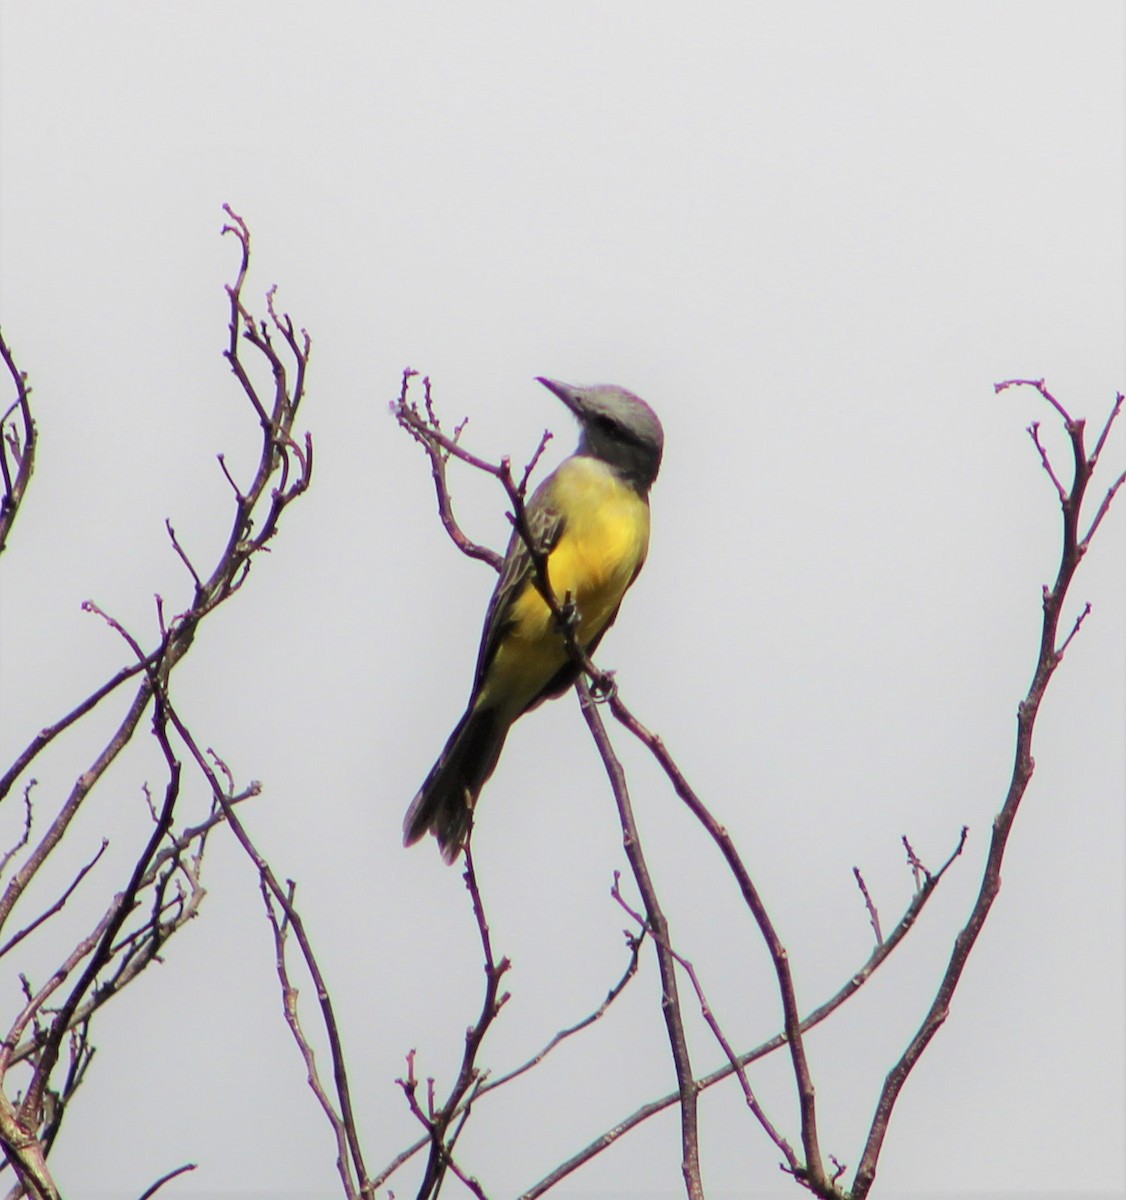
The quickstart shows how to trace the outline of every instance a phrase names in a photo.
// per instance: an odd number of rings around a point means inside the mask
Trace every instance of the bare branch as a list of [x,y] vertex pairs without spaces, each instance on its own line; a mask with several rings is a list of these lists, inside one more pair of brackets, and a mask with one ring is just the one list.
[[173,548],[189,572],[195,584],[197,597],[202,593],[203,584],[194,566],[178,541],[170,519],[166,518],[165,525]]
[[1112,427],[1122,410],[1126,397],[1120,391],[1116,396],[1115,401],[1101,431],[1094,449],[1088,461],[1093,471],[1101,454]]
[[472,1194],[480,1200],[489,1200],[480,1183],[473,1177],[468,1175],[458,1164],[451,1154],[446,1156],[449,1168]]
[[153,719],[154,734],[164,754],[169,776],[159,820],[135,865],[129,882],[107,913],[107,918],[90,959],[72,990],[52,1020],[50,1032],[42,1044],[38,1061],[20,1111],[24,1121],[35,1119],[40,1111],[44,1091],[54,1067],[62,1043],[81,1001],[101,970],[112,958],[114,940],[135,904],[144,874],[172,823],[175,805],[179,796],[181,764],[175,757],[167,737],[166,718],[159,695]]
[[[912,1040],[886,1078],[851,1193],[855,1200],[864,1200],[871,1188],[890,1117],[905,1081],[948,1015],[950,1001],[1001,885],[1001,870],[1010,832],[1034,769],[1032,743],[1036,720],[1045,693],[1065,648],[1086,614],[1082,615],[1061,648],[1057,649],[1059,620],[1067,592],[1086,548],[1078,533],[1079,517],[1097,453],[1088,458],[1084,443],[1084,421],[1073,419],[1040,381],[1010,381],[996,386],[998,391],[1022,382],[1034,387],[1062,418],[1072,446],[1074,465],[1073,483],[1062,499],[1062,546],[1055,584],[1044,591],[1041,641],[1032,680],[1024,699],[1018,704],[1016,745],[1010,783],[1003,803],[993,822],[991,842],[979,890],[970,918],[956,938],[951,956],[930,1008]],[[1120,405],[1116,404],[1110,420],[1114,418]],[[1101,448],[1105,437],[1100,437],[1097,450]]]
[[526,465],[518,486],[519,493],[523,498],[526,494],[530,478],[553,435],[550,430],[545,429],[533,455]]
[[678,1083],[681,1111],[682,1172],[689,1200],[703,1200],[699,1155],[697,1088],[693,1075],[680,1006],[673,957],[670,947],[669,929],[647,866],[638,835],[623,769],[614,751],[585,679],[581,678],[577,683],[582,711],[600,754],[615,797],[623,834],[623,847],[646,908],[646,924],[654,936],[662,987],[662,1008]]
[[[150,889],[177,869],[188,879],[191,889],[188,897],[176,899],[166,905],[161,902],[159,892],[155,890],[152,903],[153,913],[144,926],[124,935],[110,949],[112,972],[102,977],[75,1011],[69,1022],[71,1030],[84,1024],[103,1006],[135,979],[156,959],[165,942],[194,917],[205,894],[197,878],[197,867],[187,863],[177,862],[161,877],[153,865],[143,878],[140,891]],[[35,1060],[39,1043],[33,1038],[28,1038],[18,1044],[11,1053],[9,1065]],[[94,949],[99,938],[93,936],[83,941],[84,955]],[[110,910],[99,924],[95,933],[102,931]]]
[[[134,669],[122,672],[55,726],[37,736],[4,779],[0,796],[39,751],[60,731],[82,715],[121,682],[143,670],[146,674],[124,719],[94,763],[79,778],[63,806],[23,868],[10,882],[0,904],[0,928],[32,877],[62,837],[85,798],[131,738],[152,696],[152,677],[165,681],[192,644],[199,622],[234,593],[245,578],[252,556],[262,549],[275,532],[281,512],[308,487],[311,469],[311,445],[307,436],[304,450],[296,447],[289,434],[301,395],[296,389],[291,397],[285,390],[286,373],[276,353],[253,332],[246,335],[271,363],[277,383],[272,417],[265,418],[261,453],[253,484],[238,501],[229,539],[208,580],[199,588],[193,605],[175,620],[153,656],[138,655],[140,661]],[[237,284],[229,291],[232,298],[232,343],[226,354],[259,414],[266,414],[239,359],[238,329],[247,316],[239,298],[249,260],[249,240],[244,223],[227,209],[238,225],[225,228],[239,234],[243,253]],[[277,467],[286,472],[292,450],[300,466],[297,478],[286,486],[268,487]],[[258,535],[250,537],[251,514],[262,501],[267,511]],[[303,387],[304,356],[298,366],[297,379]]]
[[[560,1030],[539,1050],[520,1065],[502,1074],[488,1078],[479,1075],[473,1090],[473,1100],[481,1098],[520,1077],[537,1066],[553,1051],[566,1040],[602,1018],[636,975],[640,951],[644,938],[644,930],[640,938],[627,934],[627,941],[630,951],[629,961],[623,975],[610,989],[600,1005],[575,1023]],[[373,1192],[419,1151],[432,1143],[429,1132],[397,1155],[371,1181]],[[467,1101],[462,1101],[452,1115],[460,1118],[467,1110]],[[412,1068],[414,1050],[408,1056],[408,1076]],[[410,1086],[407,1080],[395,1081],[405,1090]]]
[[[831,1168],[824,1165],[819,1144],[813,1083],[803,1045],[803,1032],[855,992],[909,930],[924,903],[965,843],[965,828],[956,851],[936,874],[927,870],[905,837],[904,845],[915,880],[916,898],[885,942],[878,912],[859,869],[853,869],[877,942],[869,963],[835,998],[804,1020],[800,1018],[787,954],[746,867],[728,835],[695,794],[658,737],[643,727],[624,705],[610,673],[599,672],[577,640],[574,603],[568,595],[561,602],[552,594],[543,550],[534,543],[522,501],[532,469],[544,449],[542,441],[518,485],[507,458],[494,466],[465,451],[459,444],[460,425],[451,439],[440,430],[429,385],[425,380],[425,416],[407,398],[409,371],[395,412],[402,425],[425,445],[431,458],[440,509],[448,502],[444,467],[453,456],[499,479],[513,504],[512,525],[527,546],[535,567],[536,585],[551,610],[573,663],[593,681],[588,685],[581,677],[578,685],[584,713],[604,759],[619,806],[627,855],[636,847],[636,833],[625,782],[594,705],[595,696],[607,700],[615,717],[651,750],[679,796],[719,847],[771,952],[783,1006],[785,1029],[771,1048],[788,1045],[799,1098],[805,1165],[791,1153],[787,1169],[817,1196],[839,1198],[844,1167],[830,1155]],[[1038,669],[1018,720],[1018,761],[1031,776],[1031,756],[1021,754],[1049,677],[1086,617],[1086,608],[1062,642],[1058,642],[1059,612],[1074,570],[1126,477],[1126,472],[1113,482],[1084,540],[1078,534],[1078,518],[1089,477],[1123,401],[1119,398],[1089,458],[1084,447],[1084,421],[1073,419],[1042,381],[1012,380],[997,385],[997,391],[1022,383],[1033,386],[1064,422],[1074,459],[1071,489],[1066,488],[1039,437],[1038,422],[1028,431],[1064,510],[1064,545],[1056,583],[1044,593],[1045,618]],[[884,1131],[901,1082],[945,1015],[942,988],[918,1037],[886,1083],[851,1194],[861,1200],[870,1187]],[[704,1083],[693,1079],[682,1034],[670,1020],[669,1035],[678,1072],[678,1091],[666,1103],[680,1102],[686,1185],[690,1196],[695,1195],[693,1177],[698,1177],[695,1125],[696,1094]],[[675,986],[674,963],[682,961],[673,951],[660,910],[643,870],[639,882],[661,963],[666,1017],[679,1007],[669,993]],[[577,1161],[564,1165],[526,1195],[538,1195],[573,1169]],[[1005,805],[995,825],[990,860],[1006,838]],[[619,1126],[583,1153],[589,1158],[616,1139],[625,1129]],[[967,943],[964,930],[950,962],[964,962],[977,931]],[[682,962],[706,1008],[695,972]],[[450,537],[460,545],[466,540],[454,522]],[[739,1074],[737,1057],[730,1054],[729,1073]],[[783,1143],[768,1121],[764,1123],[779,1145]],[[948,971],[949,993],[958,979]]]
[[187,1163],[167,1173],[156,1181],[141,1194],[138,1200],[149,1200],[167,1183],[181,1175],[196,1170],[198,1165],[194,1163]]
[[484,1095],[510,1082],[537,1066],[554,1050],[566,1040],[601,1019],[636,975],[640,952],[646,932],[644,927],[638,936],[627,935],[627,941],[630,951],[629,961],[623,975],[610,989],[600,1005],[577,1022],[560,1030],[533,1056],[517,1067],[499,1076],[483,1081],[479,1094]]
[[8,1194],[8,1200],[17,1200],[25,1196],[33,1200],[62,1200],[46,1163],[46,1155],[35,1130],[26,1128],[21,1122],[17,1111],[6,1095],[0,1092],[0,1142],[7,1156],[7,1163],[13,1167],[19,1181]]
[[38,781],[32,777],[26,784],[24,790],[24,818],[22,832],[17,840],[0,858],[0,878],[4,874],[10,861],[23,850],[29,842],[33,823],[33,808],[31,798],[31,791],[36,786]]
[[465,450],[457,441],[466,423],[459,424],[454,437],[445,436],[437,422],[428,391],[427,395],[428,417],[423,417],[416,404],[408,403],[407,398],[410,379],[417,376],[417,372],[409,368],[404,371],[402,388],[399,397],[391,406],[391,412],[406,431],[418,439],[428,439],[436,447],[445,451],[448,456],[454,456],[475,469],[500,479],[505,466],[492,463]]
[[[785,1158],[788,1170],[796,1176],[800,1176],[802,1169],[792,1148],[766,1115],[752,1089],[744,1065],[740,1060],[723,1031],[705,994],[694,965],[670,945],[667,949],[674,959],[686,972],[695,991],[702,1015],[724,1053],[741,1086],[746,1104],[763,1129]],[[644,928],[646,923],[639,913],[635,912],[622,897],[619,885],[619,873],[615,872],[611,893],[617,902]]]
[[[489,927],[475,872],[470,839],[466,843],[464,880],[470,895],[483,953],[486,982],[480,1015],[474,1025],[467,1030],[462,1061],[457,1078],[444,1105],[436,1109],[431,1098],[429,1115],[423,1117],[411,1090],[403,1086],[412,1110],[428,1130],[430,1154],[418,1194],[419,1199],[438,1195],[445,1169],[450,1168],[469,1187],[469,1179],[454,1165],[452,1151],[472,1105],[480,1075],[475,1061],[490,1027],[509,997],[508,993],[500,993],[500,982],[511,966],[507,958],[496,959],[493,952]],[[447,1140],[446,1133],[459,1113],[461,1119],[452,1136]],[[413,1053],[407,1060],[413,1074]]]
[[[163,802],[127,881],[95,926],[37,990],[25,989],[26,1002],[0,1047],[0,1076],[20,1061],[32,1072],[30,1082],[15,1104],[0,1090],[0,1140],[25,1194],[53,1198],[58,1195],[44,1164],[69,1098],[82,1079],[94,1051],[86,1039],[90,1016],[158,957],[162,943],[192,917],[204,895],[198,876],[208,830],[229,819],[234,804],[257,789],[232,796],[204,822],[173,836],[172,827],[181,771],[167,736],[167,686],[172,673],[192,645],[200,623],[241,586],[258,551],[266,551],[285,508],[307,488],[312,468],[311,440],[295,441],[291,429],[303,393],[310,342],[306,332],[299,339],[288,316],[277,313],[272,292],[266,301],[270,317],[294,362],[289,366],[271,346],[266,325],[258,329],[240,297],[249,264],[249,236],[244,221],[230,213],[243,252],[236,282],[229,290],[232,317],[227,357],[262,425],[261,449],[251,485],[243,490],[234,485],[235,509],[230,533],[207,578],[195,569],[167,522],[169,539],[192,576],[195,592],[190,607],[166,623],[162,598],[157,597],[158,646],[149,653],[135,636],[91,602],[87,605],[124,639],[135,660],[86,697],[68,715],[36,734],[0,781],[1,800],[44,749],[124,683],[136,679],[136,689],[126,713],[33,844],[30,814],[16,852],[32,847],[0,896],[1,929],[95,786],[135,734],[145,712],[152,706],[153,732],[165,756],[170,775]],[[5,498],[18,491],[30,470],[34,426],[17,435],[9,412],[0,423]],[[275,382],[271,400],[263,404],[240,360],[247,342],[269,362]],[[0,953],[8,953],[60,910],[100,857],[100,850],[54,903],[5,943]],[[70,1047],[66,1076],[60,1090],[51,1081],[66,1042]],[[26,383],[5,354],[24,403],[16,403],[29,423]],[[57,1008],[49,1007],[66,983],[70,986]],[[130,916],[140,908],[141,924],[129,929]]]
[[48,1119],[42,1129],[41,1140],[45,1156],[49,1155],[52,1149],[71,1099],[84,1080],[87,1071],[94,1057],[95,1049],[88,1042],[88,1023],[83,1022],[70,1031],[68,1038],[68,1068],[62,1086],[58,1092],[49,1093],[52,1103]]
[[1043,468],[1053,483],[1061,503],[1066,502],[1067,492],[1055,473],[1045,448],[1041,442],[1039,436],[1040,423],[1034,420],[1028,428],[1028,432],[1039,454]]
[[[827,1000],[802,1020],[801,1027],[803,1033],[825,1020],[860,990],[903,941],[950,867],[963,851],[968,831],[963,828],[957,845],[941,868],[926,881],[884,942],[873,950],[867,961]],[[642,1106],[623,1119],[616,1122],[601,1135],[520,1195],[520,1200],[537,1200],[563,1179],[612,1146],[621,1138],[652,1117],[679,1102],[680,1091],[673,1091]],[[738,1062],[746,1066],[786,1046],[788,1042],[786,1032],[782,1032],[738,1056]],[[728,1063],[695,1081],[697,1090],[703,1092],[735,1074],[732,1064]]]
[[92,859],[81,868],[59,899],[41,913],[0,947],[0,958],[4,957],[7,953],[62,909],[85,877],[99,861],[109,844],[108,839],[103,838],[99,848]]
[[457,438],[465,424],[459,425],[453,438],[446,438],[434,409],[429,378],[424,379],[425,417],[416,405],[408,402],[409,380],[418,373],[408,368],[404,371],[400,395],[391,410],[397,421],[425,450],[430,461],[440,518],[450,538],[461,552],[467,556],[487,563],[499,573],[504,557],[487,547],[475,542],[466,535],[456,520],[446,474],[446,464],[451,453],[492,475],[497,471],[482,460],[466,453],[457,444]]
[[1126,471],[1123,471],[1111,484],[1104,496],[1089,527],[1080,542],[1080,552],[1085,552],[1094,534],[1109,510],[1118,492],[1126,481]]
[[917,855],[906,835],[902,835],[901,841],[906,853],[907,862],[913,875],[916,892],[920,891],[925,880],[930,879],[930,873]]
[[[28,384],[26,374],[18,369],[12,352],[0,332],[0,356],[7,368],[16,388],[16,399],[0,419],[0,527],[0,552],[1,554],[33,473],[37,441],[37,430],[31,414],[30,401],[31,389]],[[22,431],[10,419],[18,408]]]
[[1091,605],[1088,601],[1076,618],[1071,629],[1057,650],[1056,653],[1057,660],[1061,660],[1071,642],[1078,633],[1082,625],[1091,612]]
[[[24,978],[27,1002],[12,1024],[0,1047],[0,1077],[4,1074],[15,1060],[20,1040],[28,1026],[37,1022],[46,1003],[64,982],[74,968],[98,946],[117,912],[114,905],[101,919],[92,931],[76,945],[43,985],[33,995]],[[21,1128],[33,1129],[38,1125],[39,1112],[28,1105],[25,1099],[16,1115]],[[34,1055],[41,1062],[39,1039],[36,1040],[27,1057]],[[37,1061],[36,1072],[38,1077],[40,1067]]]
[[14,782],[19,778],[37,756],[60,734],[89,712],[123,683],[133,678],[157,661],[160,652],[151,655],[142,663],[136,663],[123,668],[104,684],[99,687],[56,723],[41,730],[14,761],[12,765],[0,779],[0,802],[5,798]]
[[1059,402],[1047,389],[1045,385],[1045,380],[1042,378],[1037,380],[1027,379],[1010,379],[994,384],[995,395],[1011,387],[1028,386],[1037,390],[1040,394],[1057,412],[1068,426],[1071,422],[1071,417]]
[[833,1196],[835,1191],[825,1172],[819,1147],[814,1087],[805,1052],[800,1017],[788,954],[779,937],[756,886],[727,831],[715,818],[690,786],[660,738],[642,725],[626,706],[616,688],[608,699],[612,715],[648,748],[661,766],[677,794],[719,848],[736,881],[771,955],[780,994],[799,1103],[805,1164],[798,1176],[815,1194]]
[[[348,1152],[355,1175],[355,1189],[360,1196],[371,1196],[371,1185],[364,1161],[352,1104],[345,1057],[331,996],[300,914],[290,899],[288,888],[283,888],[269,864],[258,850],[235,809],[236,798],[225,791],[206,755],[165,695],[164,702],[169,719],[208,782],[215,802],[222,811],[236,838],[255,866],[263,883],[285,916],[286,926],[292,930],[304,962],[313,982],[332,1059],[334,1086],[347,1138]],[[211,751],[227,779],[232,777],[223,762]]]
[[[801,1040],[800,1022],[787,957],[743,864],[726,834],[691,790],[657,738],[642,727],[622,705],[611,675],[597,670],[586,651],[577,641],[577,616],[570,596],[561,604],[552,592],[544,549],[537,544],[528,525],[521,487],[515,483],[508,458],[495,466],[469,453],[434,427],[433,407],[427,392],[427,419],[405,401],[412,372],[407,372],[395,412],[401,423],[417,437],[428,436],[432,445],[499,479],[513,504],[511,522],[528,549],[535,568],[535,583],[554,617],[572,661],[592,679],[593,689],[578,683],[583,710],[604,760],[619,806],[627,855],[635,850],[640,863],[630,858],[635,874],[645,870],[630,813],[627,824],[628,797],[624,777],[602,728],[601,742],[597,730],[602,721],[594,711],[592,691],[609,700],[614,715],[655,753],[680,795],[721,846],[771,950],[782,994],[801,1104],[803,1143],[807,1160],[805,1178],[813,1189],[823,1188],[834,1195],[821,1163],[816,1131],[814,1092]],[[665,1000],[663,1006],[682,1093],[682,1140],[686,1186],[691,1197],[700,1193],[694,1086],[676,998],[675,962],[656,940]],[[664,921],[651,884],[638,883],[653,920],[652,902],[659,924]]]
[[853,873],[864,900],[865,904],[874,933],[877,946],[882,943],[882,937],[878,912],[867,887],[859,868],[854,866]]
[[[286,951],[286,942],[289,926],[287,917],[279,918],[264,878],[260,876],[260,890],[275,943],[275,966],[281,987],[285,1020],[298,1047],[306,1067],[307,1081],[334,1132],[337,1148],[337,1166],[346,1198],[356,1200],[359,1194],[353,1179],[349,1161],[348,1134],[344,1121],[331,1102],[320,1078],[313,1049],[301,1026],[298,1011],[298,990],[290,983]],[[295,885],[291,879],[287,884],[287,902],[292,908]]]

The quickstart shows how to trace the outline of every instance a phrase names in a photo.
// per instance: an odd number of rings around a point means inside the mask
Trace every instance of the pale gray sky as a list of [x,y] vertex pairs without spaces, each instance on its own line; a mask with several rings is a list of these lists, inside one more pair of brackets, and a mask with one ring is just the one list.
[[[481,967],[464,886],[430,845],[400,849],[401,815],[465,703],[491,573],[454,552],[435,517],[426,461],[386,413],[405,365],[431,374],[442,410],[481,454],[526,460],[545,425],[557,431],[546,465],[571,449],[570,419],[532,377],[622,383],[651,402],[667,429],[649,563],[598,656],[744,849],[792,955],[804,1008],[820,1003],[866,957],[871,937],[850,869],[861,866],[887,921],[910,897],[900,834],[936,865],[968,823],[970,844],[907,945],[862,996],[810,1039],[826,1148],[854,1166],[880,1081],[918,1021],[973,896],[1011,762],[1015,707],[1033,670],[1042,585],[1057,562],[1057,504],[1023,428],[1038,418],[1060,457],[1064,441],[1035,395],[991,390],[1005,376],[1042,376],[1073,412],[1100,421],[1126,378],[1123,229],[1123,7],[1116,3],[139,4],[0,3],[0,317],[32,384],[41,439],[37,474],[3,562],[1,745],[4,760],[124,660],[119,643],[78,606],[87,596],[151,637],[153,591],[182,605],[190,587],[162,529],[168,515],[192,555],[209,562],[226,530],[228,493],[213,454],[246,463],[256,426],[220,359],[236,246],[218,236],[223,200],[249,219],[254,237],[253,303],[269,283],[315,341],[303,427],[317,442],[316,480],[242,593],[203,630],[173,692],[199,737],[265,790],[244,815],[281,874],[294,878],[343,1022],[370,1164],[381,1164],[417,1133],[394,1082],[408,1048],[447,1087],[480,999]],[[1123,1191],[1123,516],[1121,503],[1079,574],[1072,600],[1095,608],[1051,688],[998,902],[943,1029],[903,1092],[875,1194],[1119,1193]],[[68,1196],[132,1197],[181,1161],[200,1162],[167,1196],[335,1196],[334,1150],[280,1016],[270,939],[249,861],[217,839],[202,916],[99,1025],[99,1055],[52,1158]],[[611,799],[571,696],[518,724],[482,803],[475,846],[497,949],[512,958],[511,999],[482,1059],[502,1071],[598,1002],[623,965],[622,915],[606,894],[622,856]],[[537,1077],[482,1106],[460,1148],[492,1196],[510,1196],[673,1081],[650,963],[618,1011]],[[677,944],[699,967],[717,1012],[740,1047],[775,1032],[778,1006],[766,956],[716,858],[642,751],[617,737]],[[777,1157],[730,1086],[704,1099],[703,1164],[710,1195],[778,1191]],[[668,1113],[561,1186],[560,1197],[678,1195],[678,1134]],[[141,785],[158,767],[147,745],[122,760],[74,830],[75,862],[105,829],[122,857],[143,833]],[[456,477],[460,514],[474,534],[498,546],[507,534],[500,490]],[[68,786],[97,743],[79,733],[36,770],[44,803]],[[791,1090],[780,1058],[752,1076],[787,1134],[797,1136]],[[694,1012],[691,1044],[701,1069],[722,1060]],[[91,897],[119,887],[109,862],[88,882]],[[19,999],[11,977],[0,979],[3,1013]],[[1123,462],[1121,427],[1106,457]]]

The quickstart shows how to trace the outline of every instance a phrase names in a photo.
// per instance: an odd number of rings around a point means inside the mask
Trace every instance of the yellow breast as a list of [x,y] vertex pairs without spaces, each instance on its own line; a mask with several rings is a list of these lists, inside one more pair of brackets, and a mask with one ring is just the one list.
[[[578,637],[587,646],[606,627],[646,556],[650,529],[649,508],[644,499],[601,461],[586,457],[566,459],[552,478],[551,503],[565,518],[564,532],[548,557],[548,572],[553,591],[562,604],[569,595],[579,612]],[[493,660],[484,691],[493,702],[503,697],[504,706],[520,712],[565,663],[566,652],[547,603],[530,583],[513,603],[510,614],[513,625]]]
[[552,501],[565,516],[564,534],[549,556],[548,567],[552,590],[561,601],[570,593],[580,613],[580,638],[585,644],[603,629],[644,560],[649,538],[649,507],[642,498],[601,461],[591,458],[574,458],[565,462],[556,474]]

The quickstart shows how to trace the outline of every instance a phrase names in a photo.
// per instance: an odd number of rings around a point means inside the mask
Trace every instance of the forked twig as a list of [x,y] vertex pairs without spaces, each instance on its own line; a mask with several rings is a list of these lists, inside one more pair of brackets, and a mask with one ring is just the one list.
[[[463,1056],[456,1080],[445,1103],[439,1107],[430,1102],[428,1113],[423,1114],[414,1097],[414,1089],[400,1081],[413,1111],[426,1127],[431,1150],[418,1195],[420,1199],[437,1195],[446,1169],[450,1169],[478,1195],[480,1186],[457,1166],[453,1158],[453,1148],[469,1114],[480,1078],[477,1057],[490,1027],[509,997],[509,993],[500,991],[501,981],[511,965],[506,956],[496,960],[492,947],[491,935],[474,867],[471,845],[466,842],[464,881],[470,896],[484,957],[485,987],[480,1014],[476,1022],[466,1032]],[[407,1082],[413,1079],[413,1053],[408,1059],[410,1071]],[[457,1117],[460,1121],[447,1141],[447,1133]]]
[[702,1200],[704,1194],[699,1165],[698,1090],[693,1074],[680,1005],[667,919],[664,914],[642,850],[623,769],[613,749],[586,679],[580,675],[577,685],[582,712],[601,756],[613,791],[623,833],[623,847],[646,908],[646,925],[654,937],[662,988],[662,1010],[677,1078],[681,1115],[682,1172],[689,1200]]
[[[741,1086],[747,1106],[784,1157],[789,1173],[799,1175],[801,1167],[796,1155],[786,1139],[779,1133],[762,1108],[750,1084],[745,1068],[720,1025],[708,1000],[693,963],[679,953],[670,945],[667,950],[688,976],[697,998],[701,1013],[726,1057]],[[645,919],[631,907],[621,894],[619,873],[615,871],[611,894],[623,908],[642,928],[646,927]]]
[[1111,425],[1121,410],[1121,397],[1117,400],[1091,455],[1085,449],[1085,421],[1074,419],[1047,389],[1043,380],[1008,380],[994,386],[997,393],[1011,386],[1026,385],[1035,388],[1061,418],[1070,441],[1073,461],[1071,487],[1064,490],[1046,454],[1035,437],[1043,467],[1061,495],[1062,547],[1054,585],[1044,588],[1040,646],[1032,681],[1017,710],[1017,734],[1012,774],[1005,799],[993,822],[991,841],[979,890],[969,918],[957,937],[934,999],[913,1038],[885,1079],[851,1193],[855,1200],[864,1200],[871,1188],[891,1114],[907,1078],[948,1015],[950,1002],[1001,886],[1001,870],[1010,832],[1034,770],[1032,743],[1036,719],[1047,688],[1066,649],[1089,610],[1085,609],[1061,644],[1058,631],[1063,607],[1072,581],[1094,529],[1122,482],[1119,476],[1085,539],[1080,537],[1079,524],[1086,491]]
[[[10,348],[0,332],[0,356],[8,370],[16,390],[16,398],[0,419],[0,554],[5,547],[7,539],[33,473],[37,440],[37,430],[31,413],[30,402],[31,389],[27,381],[27,375],[18,368]],[[17,428],[16,421],[8,422],[18,409],[21,428]]]
[[[204,894],[197,877],[208,830],[228,817],[228,810],[176,835],[172,831],[172,816],[179,793],[179,767],[167,736],[167,682],[192,645],[201,622],[243,584],[252,561],[276,532],[281,514],[308,486],[312,464],[311,441],[297,444],[291,432],[303,391],[310,340],[298,338],[288,317],[279,317],[269,297],[268,310],[294,361],[287,364],[271,344],[265,322],[256,326],[240,296],[249,264],[249,236],[245,223],[228,209],[242,252],[236,283],[228,289],[231,313],[228,359],[262,425],[261,450],[252,483],[237,493],[230,535],[206,578],[192,565],[168,523],[171,545],[191,574],[195,593],[188,608],[166,623],[162,600],[157,600],[159,640],[155,650],[143,650],[139,640],[90,601],[86,606],[123,637],[134,659],[52,725],[38,731],[0,779],[1,801],[39,754],[129,680],[137,687],[125,714],[32,844],[30,822],[18,851],[24,858],[0,894],[0,929],[64,837],[94,787],[133,738],[147,709],[153,709],[153,731],[165,757],[170,779],[149,836],[108,910],[38,989],[25,989],[26,1003],[0,1046],[0,1078],[16,1063],[25,1063],[31,1076],[14,1103],[0,1090],[0,1142],[26,1193],[53,1199],[58,1194],[45,1163],[68,1099],[84,1075],[93,1052],[86,1039],[90,1017],[156,959],[163,942],[193,916]],[[5,490],[0,536],[7,531],[32,465],[34,434],[25,379],[0,341],[17,389],[24,430],[18,434],[8,412],[0,423],[0,474]],[[246,341],[269,362],[275,382],[271,400],[262,403],[241,360]],[[3,943],[8,953],[61,909],[100,856],[96,854],[54,904]],[[69,1037],[70,1061],[61,1090],[50,1081]],[[143,905],[147,911],[140,926],[128,928],[129,915]]]
[[[948,870],[963,851],[968,831],[963,827],[958,843],[942,866],[915,895],[894,928],[882,943],[874,948],[866,962],[849,976],[843,985],[827,1000],[802,1019],[801,1026],[803,1033],[824,1021],[861,989],[903,941]],[[674,1091],[647,1103],[614,1124],[585,1147],[559,1165],[546,1176],[520,1194],[519,1200],[538,1200],[565,1178],[654,1116],[679,1102],[680,1091]],[[738,1062],[746,1066],[786,1046],[788,1040],[784,1031],[738,1056]],[[702,1092],[731,1077],[735,1072],[731,1062],[696,1080],[697,1090]]]
[[[487,1077],[479,1076],[473,1091],[473,1099],[475,1103],[489,1094],[523,1076],[540,1064],[555,1050],[570,1038],[603,1018],[615,1001],[636,976],[640,951],[644,938],[642,933],[642,937],[628,937],[630,956],[624,973],[609,990],[600,1004],[580,1019],[558,1031],[535,1053],[516,1067],[500,1074]],[[403,1165],[422,1149],[432,1143],[429,1132],[397,1154],[372,1180],[373,1189],[379,1188]],[[464,1099],[453,1112],[452,1117],[459,1118],[467,1112],[467,1103]],[[413,1051],[408,1056],[408,1076],[412,1075]],[[404,1089],[410,1086],[408,1080],[399,1079],[397,1084]]]

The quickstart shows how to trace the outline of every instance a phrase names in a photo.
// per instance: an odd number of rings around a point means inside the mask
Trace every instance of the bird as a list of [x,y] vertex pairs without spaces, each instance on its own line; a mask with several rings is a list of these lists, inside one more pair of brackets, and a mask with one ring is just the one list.
[[[577,417],[581,433],[577,448],[536,488],[525,509],[531,539],[546,559],[548,579],[557,601],[574,605],[576,640],[591,654],[617,615],[620,603],[647,559],[650,529],[649,492],[660,469],[665,436],[659,419],[647,403],[627,389],[613,385],[575,386],[545,377],[535,377]],[[547,699],[560,696],[577,680],[580,669],[568,652],[554,615],[538,588],[534,559],[519,531],[514,529],[485,617],[473,685],[467,707],[407,811],[403,827],[404,847],[433,832],[446,863],[454,863],[466,843],[479,793],[495,769],[512,723]]]

